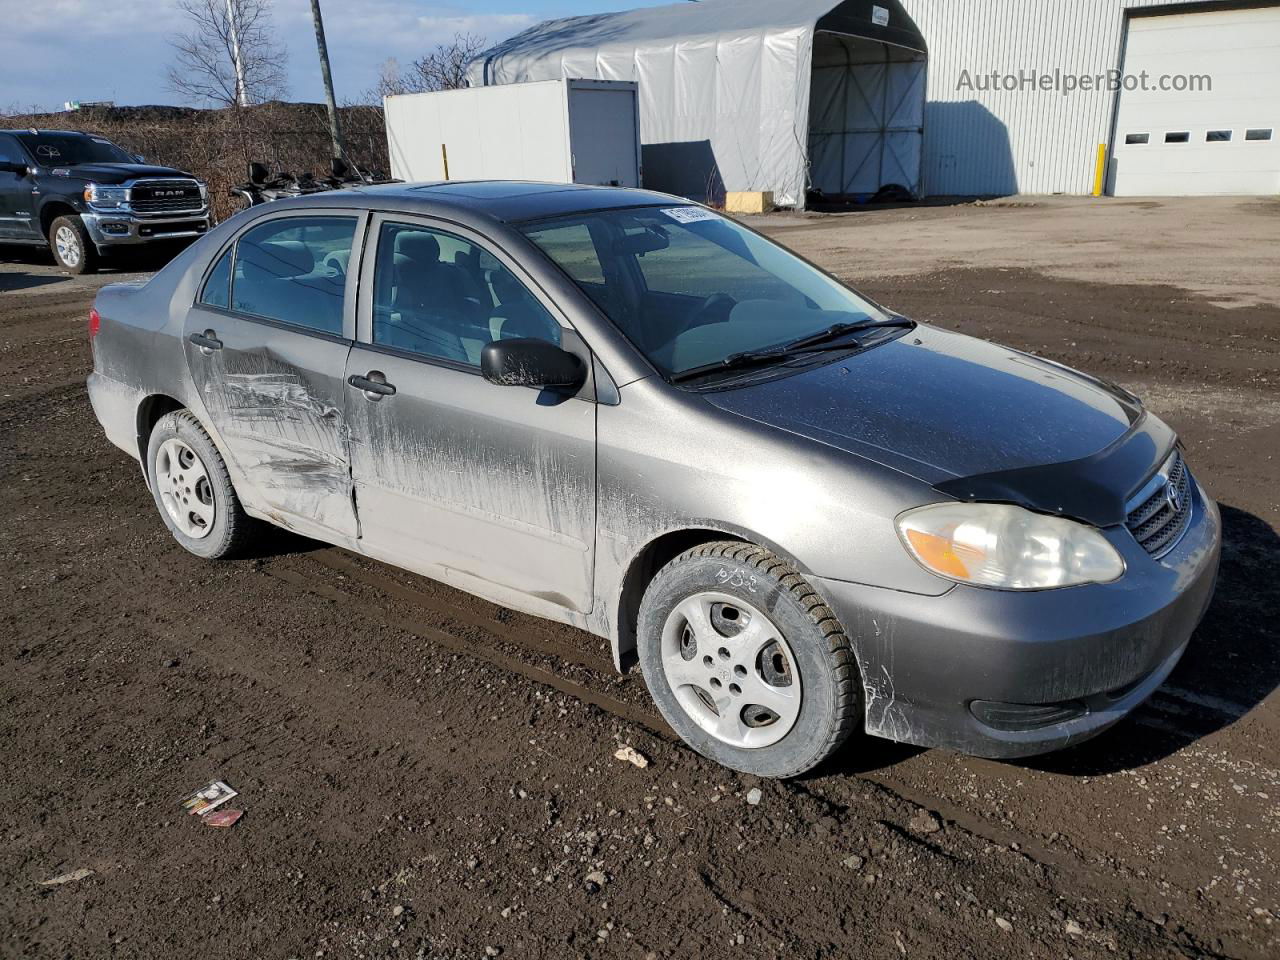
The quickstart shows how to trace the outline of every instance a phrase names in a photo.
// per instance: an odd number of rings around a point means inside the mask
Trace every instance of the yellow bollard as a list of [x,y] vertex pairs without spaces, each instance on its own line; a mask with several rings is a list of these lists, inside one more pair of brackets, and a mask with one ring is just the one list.
[[1097,149],[1097,153],[1093,197],[1101,197],[1103,194],[1105,182],[1106,161],[1107,147],[1105,143],[1100,143]]

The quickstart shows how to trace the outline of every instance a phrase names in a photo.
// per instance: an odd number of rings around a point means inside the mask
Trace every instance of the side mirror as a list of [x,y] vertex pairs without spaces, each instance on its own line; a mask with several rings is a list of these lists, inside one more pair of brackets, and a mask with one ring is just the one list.
[[0,172],[6,172],[24,176],[29,173],[29,168],[27,164],[18,161],[0,160]]
[[528,338],[515,338],[490,342],[481,351],[481,371],[485,380],[496,385],[544,388],[548,387],[577,389],[586,381],[586,367],[578,357],[545,340]]
[[250,183],[257,185],[266,183],[269,178],[269,172],[266,166],[258,162],[250,162],[248,166],[248,178]]
[[350,173],[350,168],[344,159],[337,157],[331,158],[330,169],[332,178],[341,181],[345,181]]
[[133,154],[132,157],[134,162],[138,164],[145,164],[146,162],[145,157],[141,154]]

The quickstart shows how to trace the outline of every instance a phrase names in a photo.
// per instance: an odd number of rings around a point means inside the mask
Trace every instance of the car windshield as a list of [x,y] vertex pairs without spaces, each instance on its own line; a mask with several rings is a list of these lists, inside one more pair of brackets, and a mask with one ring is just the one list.
[[133,163],[135,159],[119,147],[104,138],[93,136],[59,133],[40,132],[36,133],[21,133],[16,136],[38,164],[50,166],[69,166],[91,163]]
[[884,312],[778,245],[703,207],[675,206],[584,213],[528,224],[523,232],[571,278],[668,379],[749,353],[777,348],[847,324],[874,324],[890,319]]

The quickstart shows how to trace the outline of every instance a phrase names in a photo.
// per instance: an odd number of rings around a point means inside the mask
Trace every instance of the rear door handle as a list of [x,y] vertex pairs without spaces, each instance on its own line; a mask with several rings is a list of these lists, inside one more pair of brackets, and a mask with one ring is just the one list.
[[223,342],[217,338],[215,330],[210,329],[206,329],[203,334],[198,333],[192,334],[189,338],[190,342],[196,345],[200,348],[202,354],[209,355],[214,351],[219,350],[223,348]]
[[363,392],[366,399],[374,402],[379,401],[385,396],[394,396],[397,392],[395,386],[387,382],[384,374],[377,370],[369,372],[366,376],[355,375],[349,376],[348,383]]

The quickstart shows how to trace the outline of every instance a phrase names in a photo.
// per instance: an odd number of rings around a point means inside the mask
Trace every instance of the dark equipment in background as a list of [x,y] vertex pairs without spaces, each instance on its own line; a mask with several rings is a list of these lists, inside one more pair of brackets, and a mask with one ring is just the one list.
[[256,161],[248,163],[247,182],[231,187],[230,194],[244,200],[246,208],[259,205],[287,197],[293,197],[362,185],[398,182],[385,176],[381,171],[360,172],[338,156],[331,159],[329,177],[317,178],[307,171],[301,174],[279,171],[272,175],[266,165]]

